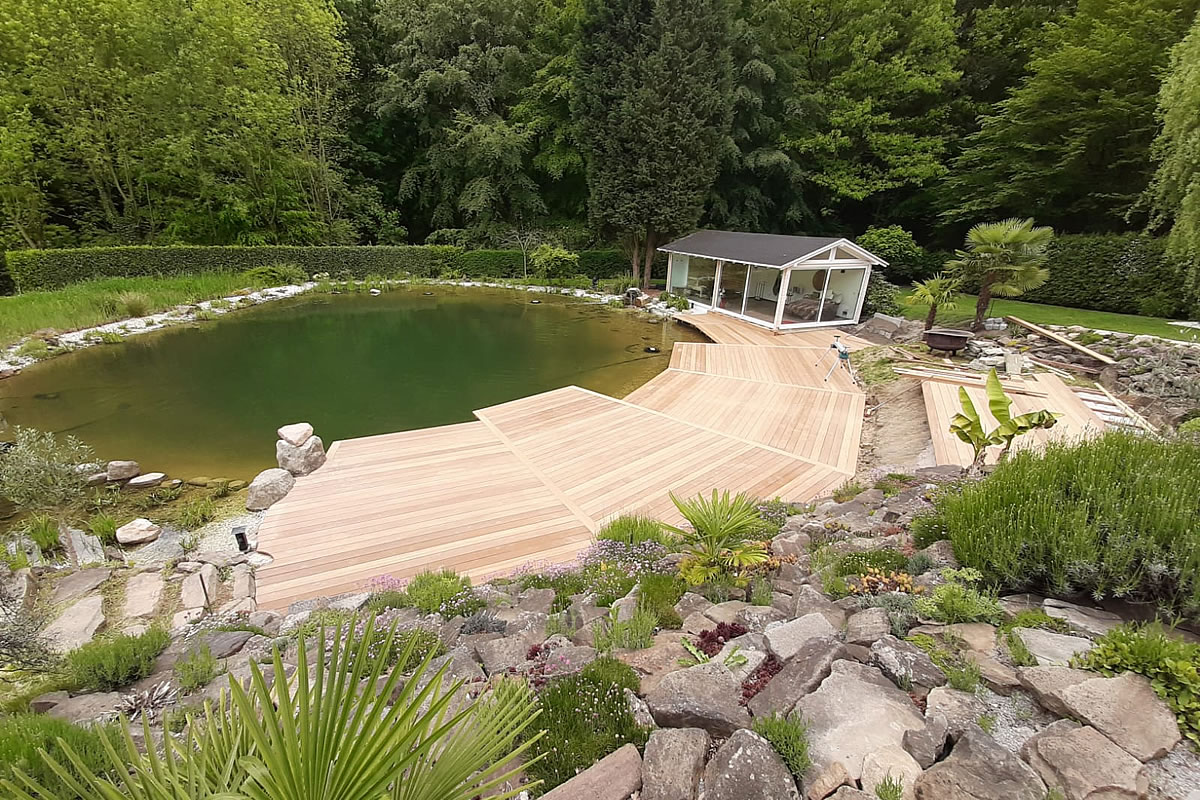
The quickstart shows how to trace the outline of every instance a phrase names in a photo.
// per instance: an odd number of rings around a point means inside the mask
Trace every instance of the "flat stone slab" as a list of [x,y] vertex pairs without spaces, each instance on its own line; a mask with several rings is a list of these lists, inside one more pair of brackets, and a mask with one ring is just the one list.
[[152,472],[139,475],[131,479],[126,483],[126,487],[132,489],[149,488],[157,485],[161,483],[166,479],[166,475],[161,472]]
[[771,628],[764,632],[769,650],[781,661],[786,661],[796,655],[807,641],[816,637],[836,635],[837,632],[823,614],[816,612]]
[[626,744],[571,779],[542,796],[542,800],[627,800],[642,788],[642,760],[635,745]]
[[644,759],[642,763],[643,785],[641,800],[695,800],[698,794],[700,779],[704,772],[706,756],[711,742],[709,735],[703,729],[660,729],[652,732],[646,745]]
[[714,755],[705,772],[705,800],[795,800],[798,796],[793,778],[771,744],[759,734],[743,729],[735,732]]
[[1142,676],[1127,672],[1112,678],[1096,677],[1065,688],[1061,693],[1064,705],[1071,712],[1071,716],[1095,728],[1137,759],[1143,762],[1164,756],[1180,741],[1181,735],[1174,715],[1169,708],[1154,692],[1148,680]]
[[1092,636],[1102,636],[1123,623],[1122,618],[1116,614],[1099,609],[1082,606],[1049,597],[1043,603],[1043,609],[1048,616],[1064,620],[1074,629]]
[[655,720],[661,727],[691,727],[704,729],[714,736],[730,736],[736,729],[750,727],[750,717],[745,708],[739,705],[740,693],[738,685],[727,668],[718,663],[710,662],[666,674],[645,699]]
[[1149,778],[1143,764],[1090,726],[1080,726],[1071,720],[1059,720],[1033,736],[1022,746],[1021,755],[1039,775],[1049,788],[1058,789],[1069,800],[1088,800],[1092,798],[1141,798],[1146,796],[1149,788]]
[[1016,628],[1012,630],[1021,640],[1040,666],[1068,666],[1073,656],[1085,654],[1092,649],[1092,642],[1088,638],[1055,633],[1037,628]]
[[54,651],[65,654],[92,640],[96,632],[104,622],[103,599],[98,593],[82,598],[72,605],[43,631],[44,636]]
[[163,593],[163,581],[159,572],[143,572],[133,576],[126,582],[123,615],[127,618],[147,618],[153,616]]
[[83,567],[89,564],[103,564],[107,559],[103,545],[99,538],[87,532],[66,526],[65,531],[65,538],[73,554],[76,565]]
[[56,605],[73,601],[95,590],[111,576],[113,570],[106,568],[92,568],[79,570],[62,578],[55,583],[51,601]]

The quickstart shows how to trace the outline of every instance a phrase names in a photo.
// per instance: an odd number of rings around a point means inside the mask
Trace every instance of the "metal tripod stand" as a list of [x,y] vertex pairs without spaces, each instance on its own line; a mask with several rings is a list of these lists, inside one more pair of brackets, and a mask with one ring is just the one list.
[[827,383],[833,372],[840,365],[849,373],[852,381],[857,384],[857,378],[854,372],[850,357],[850,349],[840,341],[840,334],[835,334],[833,342],[830,347],[813,366],[820,366],[831,354],[837,353],[824,378]]

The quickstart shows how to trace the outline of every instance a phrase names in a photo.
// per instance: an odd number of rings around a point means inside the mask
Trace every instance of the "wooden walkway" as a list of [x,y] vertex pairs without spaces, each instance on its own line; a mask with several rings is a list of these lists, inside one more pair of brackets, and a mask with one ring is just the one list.
[[[1052,440],[1071,440],[1097,434],[1108,426],[1073,390],[1054,375],[1042,373],[1023,380],[1031,392],[1008,391],[1012,401],[1012,413],[1019,414],[1046,409],[1063,415],[1052,429],[1036,430],[1016,438],[1013,447],[1014,451],[1029,448],[1037,448]],[[946,380],[924,380],[922,388],[937,464],[968,466],[973,458],[973,449],[949,431],[950,420],[960,411],[959,390],[961,384]],[[999,424],[989,412],[985,389],[981,386],[966,386],[967,391],[988,430]],[[994,463],[1000,451],[999,446],[989,450],[988,463]]]
[[736,320],[723,321],[709,334],[735,340],[734,344],[676,343],[669,368],[622,401],[572,386],[476,411],[476,422],[335,442],[324,467],[298,481],[292,492],[268,511],[258,531],[258,548],[275,559],[257,573],[259,606],[279,610],[299,600],[358,590],[378,576],[409,577],[425,569],[449,567],[478,579],[533,561],[568,562],[590,543],[594,530],[621,513],[645,513],[670,522],[680,521],[668,493],[686,497],[716,489],[801,501],[828,493],[855,474],[865,397],[842,370],[823,381],[829,362],[815,366],[832,339],[828,333],[769,337],[791,340],[787,346],[748,345],[759,329]]
[[801,329],[784,332],[776,332],[718,312],[684,314],[676,317],[677,321],[687,324],[699,330],[716,343],[736,345],[753,345],[763,347],[811,347],[828,348],[835,335],[840,334],[843,342],[853,350],[873,346],[870,342],[846,333],[835,327],[819,329]]

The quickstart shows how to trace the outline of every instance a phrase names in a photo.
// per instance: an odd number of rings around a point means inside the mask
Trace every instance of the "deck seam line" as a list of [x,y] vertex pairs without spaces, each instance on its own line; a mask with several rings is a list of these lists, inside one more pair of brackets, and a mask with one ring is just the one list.
[[[721,378],[771,386],[776,386],[847,395],[857,397],[865,394],[862,390],[852,391],[841,389],[811,386],[797,383],[786,383],[762,379],[752,378],[674,367],[669,367],[663,372],[677,372]],[[729,345],[719,345],[725,348]],[[648,381],[644,386],[650,385]]]

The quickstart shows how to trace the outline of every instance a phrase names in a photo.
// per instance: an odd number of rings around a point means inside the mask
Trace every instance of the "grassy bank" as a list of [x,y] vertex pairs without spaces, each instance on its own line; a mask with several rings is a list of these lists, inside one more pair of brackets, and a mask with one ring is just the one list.
[[[1038,325],[1078,325],[1090,328],[1137,334],[1147,334],[1184,341],[1200,341],[1200,330],[1171,326],[1168,319],[1089,310],[1024,302],[1003,298],[995,298],[992,302],[989,316],[1016,316]],[[961,326],[972,321],[977,298],[973,295],[958,294],[956,309],[938,310],[937,325]],[[927,306],[910,306],[902,303],[902,313],[909,319],[924,320],[928,310]],[[903,291],[904,297],[910,296],[912,289]]]
[[246,276],[239,273],[211,273],[197,276],[114,278],[80,283],[56,291],[36,292],[0,298],[0,347],[8,346],[25,336],[44,329],[66,332],[169,309],[177,305],[197,302],[230,295],[248,286]]

